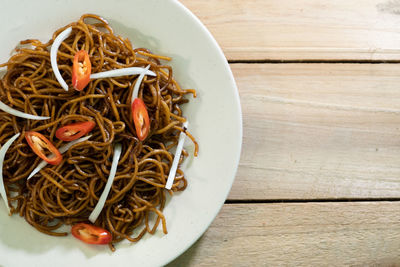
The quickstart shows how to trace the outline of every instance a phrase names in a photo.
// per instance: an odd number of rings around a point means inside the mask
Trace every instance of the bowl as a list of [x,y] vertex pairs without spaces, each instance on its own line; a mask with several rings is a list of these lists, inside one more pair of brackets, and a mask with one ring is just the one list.
[[70,235],[66,237],[53,237],[40,233],[17,215],[8,216],[3,201],[0,205],[0,264],[6,266],[158,266],[166,264],[188,249],[205,231],[220,210],[228,194],[234,179],[240,156],[242,137],[242,125],[240,104],[237,88],[227,61],[215,40],[202,23],[178,1],[168,0],[120,0],[116,1],[96,0],[80,1],[76,0],[60,1],[49,0],[21,1],[11,1],[7,0],[2,2],[0,13],[0,37],[2,45],[0,52],[0,61],[4,62],[9,58],[11,50],[22,40],[32,38],[48,41],[55,30],[77,19],[84,13],[91,13],[100,15],[109,21],[116,33],[130,39],[135,47],[146,47],[155,53],[172,57],[170,64],[173,68],[175,78],[183,88],[196,88],[198,96],[185,105],[184,112],[189,121],[189,129],[196,138],[200,146],[198,158],[189,158],[185,164],[185,174],[188,181],[188,188],[170,198],[164,211],[167,222],[168,234],[163,235],[161,228],[153,235],[147,235],[137,243],[123,242],[116,245],[117,250],[113,253],[105,246],[87,245],[78,241]]

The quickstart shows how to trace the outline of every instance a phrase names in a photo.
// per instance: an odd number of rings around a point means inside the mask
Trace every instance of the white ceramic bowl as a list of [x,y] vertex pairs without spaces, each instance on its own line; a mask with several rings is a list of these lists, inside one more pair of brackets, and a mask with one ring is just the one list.
[[189,184],[187,190],[178,194],[169,201],[164,213],[167,221],[168,235],[163,235],[161,230],[154,235],[150,235],[134,245],[128,242],[118,244],[116,252],[110,252],[107,246],[93,246],[82,243],[72,237],[51,237],[37,231],[17,215],[9,217],[2,202],[0,208],[0,266],[7,266],[147,266],[156,266],[168,263],[192,245],[205,231],[217,214],[228,194],[234,179],[240,155],[242,136],[242,128],[241,113],[238,92],[229,66],[221,50],[212,36],[198,19],[179,2],[171,0],[120,0],[116,1],[96,0],[70,0],[66,1],[44,0],[26,0],[18,1],[4,0],[0,12],[0,37],[1,41],[0,62],[6,61],[19,40],[34,38],[47,41],[56,29],[78,19],[84,13],[98,14],[106,18],[118,34],[129,38],[136,47],[146,47],[156,53],[171,56],[175,77],[183,88],[196,88],[198,97],[185,106],[185,113],[190,123],[190,130],[197,139],[200,145],[199,157],[189,161],[185,171]]

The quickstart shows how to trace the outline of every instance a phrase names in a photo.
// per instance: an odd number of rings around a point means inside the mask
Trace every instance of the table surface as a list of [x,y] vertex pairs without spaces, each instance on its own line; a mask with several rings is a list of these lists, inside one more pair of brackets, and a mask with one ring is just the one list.
[[400,0],[369,0],[359,1],[337,0],[278,0],[182,0],[183,4],[196,14],[212,33],[222,48],[229,62],[238,85],[243,113],[243,148],[236,179],[226,202],[216,219],[200,240],[168,266],[193,266],[326,265],[396,265],[400,262],[400,65]]

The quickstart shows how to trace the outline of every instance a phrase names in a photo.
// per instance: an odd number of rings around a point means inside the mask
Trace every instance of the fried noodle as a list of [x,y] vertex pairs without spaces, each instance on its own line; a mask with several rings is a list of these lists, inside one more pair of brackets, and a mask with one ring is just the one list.
[[[35,115],[52,117],[45,121],[28,120],[0,111],[0,145],[4,144],[15,133],[22,133],[8,150],[3,168],[5,186],[12,213],[17,213],[40,232],[55,236],[68,235],[58,229],[62,226],[87,221],[105,186],[110,171],[113,154],[113,143],[120,143],[123,148],[116,175],[105,205],[95,224],[108,230],[112,235],[110,246],[114,250],[113,244],[126,239],[132,242],[138,242],[146,232],[153,234],[161,223],[163,231],[167,235],[166,220],[162,212],[166,203],[166,194],[184,190],[188,184],[183,172],[179,167],[171,190],[164,189],[174,155],[169,151],[176,146],[180,131],[186,131],[181,124],[187,120],[182,115],[181,104],[188,103],[187,94],[197,95],[194,89],[183,90],[174,79],[172,68],[159,62],[170,58],[154,54],[146,48],[134,48],[129,40],[116,35],[105,19],[95,15],[85,14],[77,21],[57,30],[47,44],[31,39],[22,41],[7,63],[2,64],[7,70],[0,83],[0,100],[12,108]],[[138,75],[91,80],[87,87],[82,91],[73,90],[71,84],[72,64],[75,52],[85,49],[90,57],[93,73],[129,67],[145,67],[150,64],[150,70],[156,73],[155,77],[145,76],[138,95],[146,105],[151,123],[149,136],[142,142],[137,138],[131,114],[131,95]],[[57,166],[48,165],[28,181],[28,176],[41,160],[31,149],[24,139],[25,131],[37,131],[44,135],[58,148],[66,144],[55,137],[56,130],[63,125],[92,119],[96,124],[89,140],[74,145],[63,156],[63,161]],[[56,79],[50,64],[50,48],[57,35],[68,27],[72,27],[72,33],[59,47],[57,62],[62,76],[70,88],[68,92],[64,91]],[[195,155],[198,149],[195,139],[188,133],[195,145]],[[184,150],[179,163],[189,154]]]

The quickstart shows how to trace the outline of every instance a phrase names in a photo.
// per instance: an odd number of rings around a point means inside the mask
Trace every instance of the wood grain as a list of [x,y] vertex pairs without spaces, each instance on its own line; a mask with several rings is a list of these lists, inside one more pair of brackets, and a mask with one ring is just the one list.
[[[382,199],[400,199],[400,66],[395,64],[231,64],[239,89],[243,113],[243,149],[237,176],[228,199],[243,201],[243,204],[225,204],[222,210],[203,237],[185,253],[168,266],[394,266],[400,266],[400,201],[387,202]],[[378,60],[400,62],[400,0],[331,1],[325,0],[274,1],[258,0],[182,0],[181,2],[197,15],[218,41],[228,59],[233,61],[258,62],[315,60],[325,62],[335,61],[368,62]],[[289,200],[314,201],[302,203],[264,203],[272,200],[285,201]],[[314,202],[321,199],[347,199],[353,202]],[[354,202],[357,198],[375,200],[368,202]]]
[[400,0],[372,0],[358,1],[338,0],[334,1],[324,0],[299,0],[295,3],[291,0],[268,1],[264,0],[182,0],[181,2],[200,18],[218,41],[228,59],[232,60],[263,59],[291,60],[304,59],[327,60],[331,59],[340,60],[377,60],[400,60]]
[[400,198],[400,67],[395,64],[231,64],[238,85],[243,113],[243,127],[244,133],[242,153],[237,176],[229,197],[230,200],[245,199],[319,199],[342,198]]
[[364,203],[332,203],[272,204],[251,204],[225,205],[221,212],[206,233],[199,241],[180,257],[168,266],[311,266],[397,266],[400,261],[400,203],[380,202],[366,202]]

